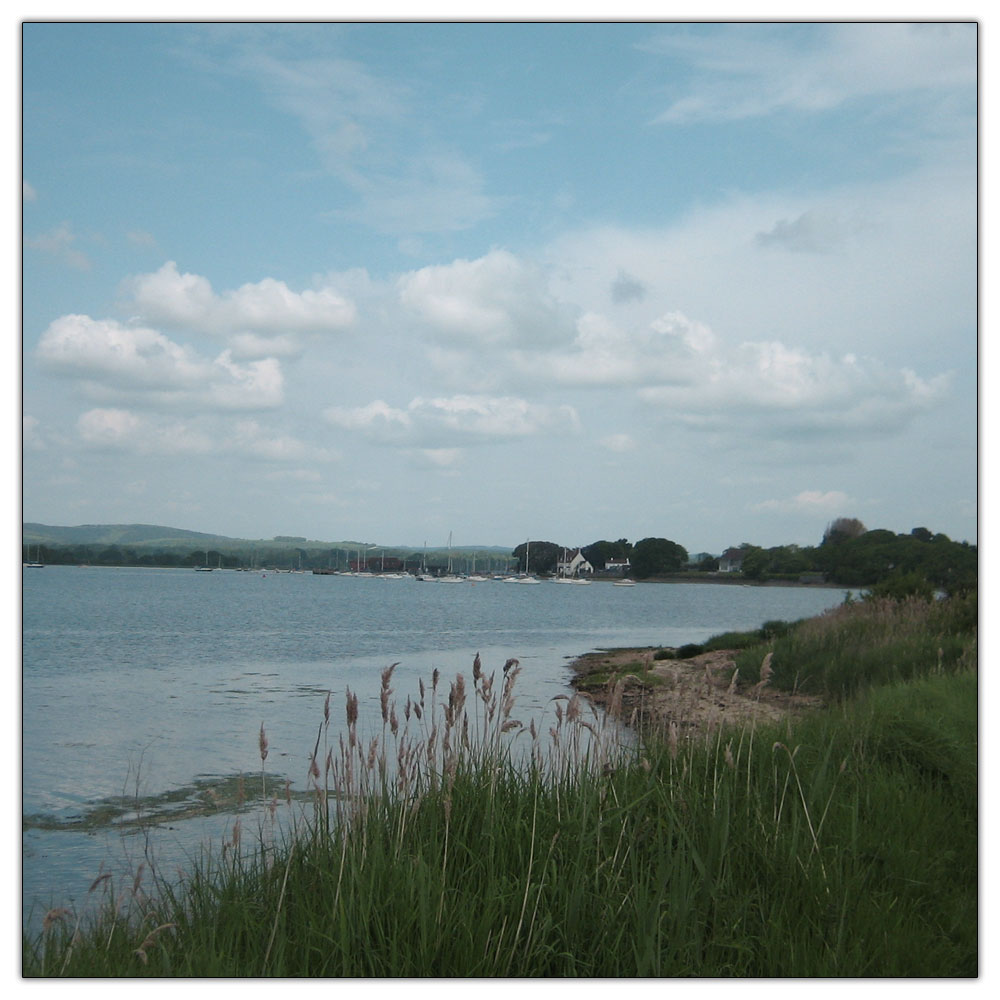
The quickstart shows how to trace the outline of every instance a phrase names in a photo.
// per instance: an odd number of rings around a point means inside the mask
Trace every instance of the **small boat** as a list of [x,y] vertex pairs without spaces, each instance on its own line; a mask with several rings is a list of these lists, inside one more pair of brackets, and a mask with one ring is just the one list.
[[633,580],[626,579],[616,581],[612,586],[621,587],[633,587],[637,585]]

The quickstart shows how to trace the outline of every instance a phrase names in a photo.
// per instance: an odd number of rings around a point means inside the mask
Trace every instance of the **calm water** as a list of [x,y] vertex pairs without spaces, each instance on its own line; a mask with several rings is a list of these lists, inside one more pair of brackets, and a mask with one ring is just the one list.
[[[542,721],[553,696],[569,692],[569,659],[595,648],[631,645],[675,645],[703,640],[723,630],[755,628],[766,620],[806,618],[841,602],[838,590],[697,584],[615,586],[517,586],[494,582],[455,585],[331,576],[49,566],[23,572],[23,897],[25,917],[34,923],[49,904],[84,901],[87,887],[102,868],[124,871],[139,861],[147,841],[108,824],[79,827],[103,802],[137,798],[153,815],[168,795],[193,798],[205,784],[260,773],[258,733],[263,722],[270,744],[267,773],[286,776],[302,788],[328,690],[336,723],[342,718],[346,687],[359,694],[362,721],[380,729],[380,670],[399,660],[392,685],[400,707],[436,667],[447,683],[460,671],[471,681],[471,659],[479,650],[487,674],[513,656],[521,660],[517,717]],[[180,866],[206,839],[220,838],[230,817],[177,819],[176,812],[154,831],[158,862]]]

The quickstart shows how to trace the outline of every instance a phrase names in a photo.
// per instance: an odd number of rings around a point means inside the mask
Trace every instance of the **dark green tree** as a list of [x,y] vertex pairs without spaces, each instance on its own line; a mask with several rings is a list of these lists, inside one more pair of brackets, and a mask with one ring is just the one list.
[[651,537],[640,540],[633,547],[631,558],[632,574],[640,580],[651,576],[677,572],[686,564],[688,557],[686,549],[677,543],[665,538]]
[[547,574],[555,573],[563,548],[555,543],[544,541],[530,541],[517,546],[513,551],[513,556],[517,559],[520,572]]
[[582,555],[600,572],[609,561],[630,559],[633,547],[627,539],[623,538],[614,542],[606,540],[600,540],[581,548]]
[[829,523],[822,539],[822,545],[837,544],[856,538],[864,534],[867,530],[862,522],[855,518],[840,517]]

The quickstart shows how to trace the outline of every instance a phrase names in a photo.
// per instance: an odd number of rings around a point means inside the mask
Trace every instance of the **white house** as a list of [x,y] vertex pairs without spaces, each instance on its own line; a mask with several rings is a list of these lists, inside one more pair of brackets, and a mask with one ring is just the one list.
[[578,549],[573,553],[568,554],[564,552],[563,559],[557,563],[557,575],[565,577],[575,577],[581,574],[593,574],[594,570],[592,565],[584,558],[580,549]]
[[742,549],[734,548],[728,548],[722,555],[719,560],[719,572],[738,572],[742,570],[742,565],[744,553]]

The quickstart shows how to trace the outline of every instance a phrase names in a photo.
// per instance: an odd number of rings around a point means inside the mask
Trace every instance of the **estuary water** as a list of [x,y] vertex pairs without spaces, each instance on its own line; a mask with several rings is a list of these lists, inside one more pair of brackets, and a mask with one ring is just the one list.
[[[545,724],[554,696],[569,694],[570,660],[595,648],[696,643],[722,631],[756,628],[769,619],[793,620],[815,615],[843,601],[843,591],[818,588],[750,587],[726,584],[555,585],[520,586],[494,581],[461,584],[295,573],[51,567],[23,570],[22,652],[22,900],[25,923],[34,927],[50,905],[85,905],[92,880],[107,870],[129,877],[154,846],[158,865],[182,869],[202,844],[220,840],[234,814],[190,808],[246,775],[248,782],[261,771],[258,741],[262,724],[269,742],[267,773],[303,789],[327,693],[331,693],[331,735],[342,722],[347,688],[359,696],[361,728],[381,729],[379,697],[381,670],[398,661],[391,682],[399,707],[438,669],[445,689],[460,671],[471,685],[471,662],[478,651],[487,675],[515,656],[523,668],[517,682],[517,718]],[[125,801],[151,821],[139,829],[119,813]]]

